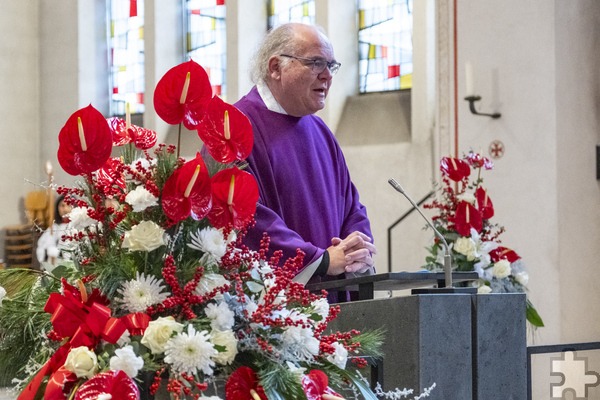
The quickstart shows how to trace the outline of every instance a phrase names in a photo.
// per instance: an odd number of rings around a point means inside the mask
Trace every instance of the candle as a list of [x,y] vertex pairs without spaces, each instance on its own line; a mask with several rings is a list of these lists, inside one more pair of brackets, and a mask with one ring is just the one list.
[[474,88],[473,67],[471,63],[472,62],[467,61],[465,64],[465,97],[473,96],[474,94]]

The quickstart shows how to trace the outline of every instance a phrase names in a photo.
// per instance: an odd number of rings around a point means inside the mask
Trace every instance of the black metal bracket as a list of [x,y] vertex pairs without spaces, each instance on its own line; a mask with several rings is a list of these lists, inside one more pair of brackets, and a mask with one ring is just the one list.
[[476,110],[475,105],[474,103],[481,100],[481,96],[471,95],[473,96],[469,96],[465,97],[465,100],[469,102],[469,108],[471,112],[475,115],[486,116],[490,117],[494,119],[497,119],[501,117],[501,113],[481,113]]

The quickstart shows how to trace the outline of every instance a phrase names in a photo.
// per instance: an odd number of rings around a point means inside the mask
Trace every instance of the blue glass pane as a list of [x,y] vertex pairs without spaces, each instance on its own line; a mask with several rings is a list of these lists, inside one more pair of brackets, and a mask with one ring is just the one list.
[[208,73],[213,89],[213,93],[223,98],[226,91],[226,32],[225,19],[226,13],[225,0],[185,0],[185,13],[187,21],[186,50],[186,56],[188,60],[192,59],[203,67]]
[[309,24],[315,24],[315,0],[268,0],[268,28],[269,30],[279,25],[289,22],[299,22]]
[[144,113],[144,0],[110,0],[109,14],[110,28],[109,46],[110,52],[111,81],[112,93],[110,107],[110,115],[124,115],[127,102],[130,104],[130,113]]
[[413,57],[412,34],[412,10],[413,0],[359,0],[359,36],[359,87],[361,93],[408,89],[412,88]]

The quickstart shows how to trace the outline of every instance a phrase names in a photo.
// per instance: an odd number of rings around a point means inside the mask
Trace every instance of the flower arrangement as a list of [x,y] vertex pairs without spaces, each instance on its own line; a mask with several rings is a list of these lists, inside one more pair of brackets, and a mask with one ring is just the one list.
[[[437,210],[437,214],[432,219],[435,227],[443,235],[451,249],[454,269],[458,271],[476,271],[479,275],[479,279],[473,283],[478,289],[478,293],[497,293],[526,292],[529,277],[521,257],[513,250],[502,245],[500,238],[505,228],[491,221],[494,214],[494,207],[491,199],[483,184],[482,170],[493,170],[493,164],[489,159],[470,151],[463,159],[443,157],[440,164],[442,175],[442,183],[439,188],[440,196],[423,207]],[[426,268],[430,270],[443,270],[443,247],[437,239],[429,249],[430,255],[426,257]],[[543,321],[531,302],[527,300],[527,319],[533,327],[543,327]]]
[[[345,390],[355,398],[374,399],[376,395],[356,371],[367,364],[363,355],[380,357],[381,332],[327,332],[327,324],[338,315],[339,307],[328,305],[325,292],[313,295],[292,279],[302,264],[302,253],[280,264],[280,251],[267,260],[270,239],[265,236],[259,249],[250,250],[242,242],[245,231],[252,223],[259,191],[255,180],[243,167],[252,147],[252,128],[247,118],[233,106],[212,95],[207,73],[191,60],[169,70],[156,86],[154,103],[157,114],[168,123],[196,130],[207,151],[187,161],[179,157],[176,146],[156,145],[156,132],[130,124],[130,117],[106,119],[91,105],[74,112],[59,133],[58,161],[65,171],[82,179],[77,186],[56,188],[72,206],[69,228],[63,233],[64,251],[70,254],[55,267],[44,270],[8,269],[0,271],[0,375],[4,383],[16,383],[20,391],[19,399],[146,399],[163,390],[173,399],[339,399]],[[121,156],[111,157],[114,146],[121,150]]]

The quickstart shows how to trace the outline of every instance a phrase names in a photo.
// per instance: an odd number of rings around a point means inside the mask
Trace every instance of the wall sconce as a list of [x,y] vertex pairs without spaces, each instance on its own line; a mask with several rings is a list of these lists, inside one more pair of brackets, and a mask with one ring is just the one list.
[[488,116],[494,119],[500,118],[502,114],[498,113],[481,113],[476,110],[474,102],[481,100],[481,96],[471,95],[466,97],[465,96],[465,100],[469,102],[469,108],[472,114],[477,115],[484,116]]
[[465,67],[465,74],[466,94],[465,100],[469,102],[469,108],[472,114],[477,115],[490,117],[494,119],[500,118],[501,114],[499,113],[481,113],[476,110],[475,106],[475,102],[481,100],[481,96],[475,95],[473,89],[474,85],[473,68],[471,62],[466,62]]

